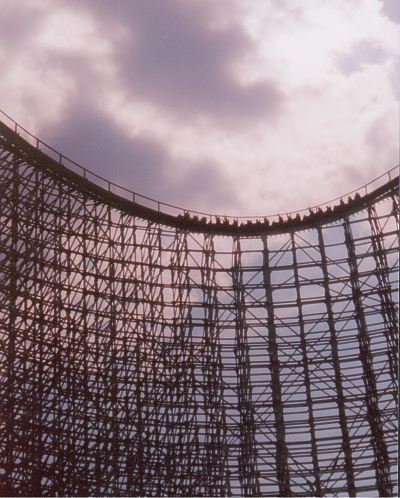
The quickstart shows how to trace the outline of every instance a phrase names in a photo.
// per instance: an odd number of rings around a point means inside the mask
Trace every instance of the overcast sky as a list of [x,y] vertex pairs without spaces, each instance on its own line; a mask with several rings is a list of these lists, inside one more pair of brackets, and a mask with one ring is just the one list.
[[337,196],[363,184],[399,163],[399,37],[400,7],[395,0],[29,0],[0,0],[1,108],[46,141],[89,168],[141,193],[189,208],[236,215],[267,214],[301,208]]

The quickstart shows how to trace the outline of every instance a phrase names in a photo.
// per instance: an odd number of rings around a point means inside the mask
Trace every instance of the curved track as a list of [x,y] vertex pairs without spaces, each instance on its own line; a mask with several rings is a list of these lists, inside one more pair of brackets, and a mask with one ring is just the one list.
[[65,175],[67,179],[74,181],[80,188],[88,188],[92,193],[96,192],[104,201],[129,212],[173,227],[187,229],[194,232],[228,235],[255,235],[267,233],[274,234],[283,233],[291,229],[306,228],[320,224],[322,220],[334,220],[368,205],[369,198],[376,196],[374,191],[391,181],[395,186],[398,178],[399,165],[368,183],[341,196],[320,204],[296,211],[259,216],[230,216],[200,212],[165,203],[141,194],[104,178],[71,159],[38,138],[0,109],[0,117],[5,121],[0,123],[0,130],[4,140],[17,141],[19,147],[31,161],[35,160],[39,167],[45,167],[57,175]]

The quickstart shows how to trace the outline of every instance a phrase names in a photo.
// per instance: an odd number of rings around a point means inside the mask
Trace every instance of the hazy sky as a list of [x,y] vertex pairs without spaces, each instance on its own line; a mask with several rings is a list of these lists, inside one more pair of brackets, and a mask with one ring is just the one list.
[[98,173],[142,193],[189,208],[229,214],[267,214],[300,208],[344,193],[397,165],[399,152],[399,37],[400,7],[395,0],[35,0],[0,0],[1,108],[46,141]]

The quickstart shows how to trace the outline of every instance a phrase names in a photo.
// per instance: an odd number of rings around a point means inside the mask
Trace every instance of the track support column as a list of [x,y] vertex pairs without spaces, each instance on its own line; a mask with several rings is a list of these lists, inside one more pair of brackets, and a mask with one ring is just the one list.
[[270,255],[266,236],[263,240],[263,276],[266,298],[267,322],[269,341],[269,349],[268,347],[272,384],[272,396],[276,433],[276,462],[277,480],[279,488],[279,496],[287,497],[291,496],[288,461],[288,451],[286,443],[281,387],[280,374],[280,365],[278,356],[277,335],[275,322],[271,276]]
[[245,289],[243,281],[243,272],[241,264],[241,254],[240,239],[234,240],[233,259],[233,267],[232,272],[236,319],[236,337],[235,354],[237,377],[238,409],[240,418],[240,435],[239,478],[241,483],[244,496],[260,496],[260,489],[257,468],[257,455],[255,435],[256,429],[255,424],[254,407],[252,400],[251,375],[251,370],[249,348],[247,336],[248,331],[246,323],[245,312],[246,308],[245,297]]
[[375,375],[373,367],[373,360],[371,352],[366,320],[362,300],[362,293],[360,285],[355,244],[353,237],[349,220],[345,217],[344,222],[345,242],[348,253],[348,261],[350,273],[350,281],[355,312],[355,319],[358,330],[358,337],[360,356],[360,360],[362,364],[365,390],[365,400],[368,420],[371,430],[371,441],[373,449],[377,486],[380,496],[392,496],[392,485],[390,477],[388,452],[384,436],[379,405]]

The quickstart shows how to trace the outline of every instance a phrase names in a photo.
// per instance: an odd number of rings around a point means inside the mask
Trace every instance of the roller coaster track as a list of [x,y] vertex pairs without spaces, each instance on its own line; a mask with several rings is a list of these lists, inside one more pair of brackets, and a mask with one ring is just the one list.
[[0,114],[5,122],[0,122],[0,129],[3,135],[14,141],[16,133],[21,139],[18,144],[30,158],[36,158],[39,165],[45,165],[59,175],[65,175],[85,188],[90,188],[107,201],[134,214],[174,227],[187,229],[197,232],[226,235],[258,235],[266,232],[270,234],[283,233],[290,229],[296,229],[316,226],[323,220],[332,221],[357,210],[368,204],[369,200],[385,189],[380,188],[386,183],[397,186],[399,166],[394,167],[361,187],[323,203],[300,210],[263,216],[230,216],[190,210],[154,199],[117,184],[91,171],[75,161],[67,157],[37,137],[10,117],[7,113],[0,109]]
[[189,211],[155,201],[108,182],[58,153],[2,113],[7,123],[0,123],[0,496],[271,496],[397,496],[398,326],[399,257],[398,252],[399,187],[396,168],[365,186],[328,203],[299,212],[244,220]]

